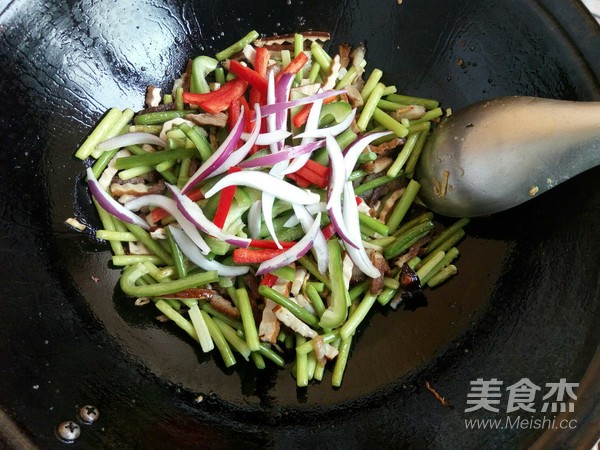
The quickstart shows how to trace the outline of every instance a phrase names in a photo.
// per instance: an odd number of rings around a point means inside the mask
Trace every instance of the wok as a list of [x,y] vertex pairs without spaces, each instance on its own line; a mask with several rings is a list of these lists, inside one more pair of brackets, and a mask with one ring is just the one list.
[[[0,443],[12,448],[62,448],[54,429],[63,420],[77,421],[78,407],[91,403],[101,412],[97,423],[82,427],[76,448],[356,448],[591,448],[600,431],[600,282],[600,208],[599,169],[594,169],[511,211],[474,221],[461,247],[460,276],[428,294],[426,307],[370,315],[371,326],[360,329],[341,390],[332,390],[327,380],[298,391],[288,370],[255,371],[243,365],[229,371],[203,354],[173,327],[155,322],[153,309],[136,307],[116,287],[119,272],[109,265],[109,248],[90,231],[98,224],[82,181],[83,168],[72,153],[109,106],[142,108],[145,85],[154,84],[168,89],[191,55],[215,53],[253,29],[269,34],[311,29],[331,31],[333,44],[366,42],[368,68],[381,67],[386,83],[396,84],[402,93],[440,99],[445,107],[459,108],[482,99],[505,95],[527,95],[576,100],[600,100],[600,28],[578,1],[550,0],[458,0],[439,2],[350,0],[332,3],[307,0],[209,2],[205,1],[143,0],[138,2],[13,0],[0,9],[0,84],[2,92],[0,174],[0,343]],[[465,430],[464,419],[504,418],[507,414],[485,411],[465,412],[471,380],[496,378],[508,386],[525,377],[540,386],[563,379],[580,384],[574,410],[565,417],[577,420],[576,429],[545,429]],[[77,234],[63,222],[74,215],[89,223],[91,230]],[[427,381],[453,405],[444,408],[424,386]]]

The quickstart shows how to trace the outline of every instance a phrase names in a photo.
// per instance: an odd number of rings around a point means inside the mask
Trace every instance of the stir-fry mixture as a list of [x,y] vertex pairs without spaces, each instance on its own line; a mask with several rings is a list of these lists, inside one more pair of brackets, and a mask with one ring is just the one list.
[[444,113],[436,101],[397,94],[396,87],[382,83],[383,72],[373,68],[367,78],[365,48],[341,44],[333,57],[323,49],[330,35],[318,31],[263,39],[254,31],[214,56],[197,56],[164,96],[159,87],[149,86],[146,97],[147,108],[141,111],[110,109],[74,155],[89,162],[87,181],[102,224],[95,235],[111,244],[113,266],[122,267],[120,289],[139,304],[154,304],[164,320],[179,325],[204,352],[217,351],[227,368],[243,358],[261,369],[272,363],[281,367],[289,364],[299,387],[321,380],[328,369],[332,370],[331,385],[340,387],[356,329],[373,308],[392,307],[427,287],[435,287],[456,273],[457,243],[464,237],[465,218],[442,231],[433,223],[433,214],[417,203],[419,184],[411,177],[429,131]]

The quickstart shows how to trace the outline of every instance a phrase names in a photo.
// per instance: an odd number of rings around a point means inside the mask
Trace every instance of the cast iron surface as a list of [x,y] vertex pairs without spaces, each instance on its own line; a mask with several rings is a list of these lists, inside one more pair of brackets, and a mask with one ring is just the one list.
[[[332,390],[328,380],[298,392],[288,370],[257,373],[243,365],[230,372],[196,350],[186,338],[171,327],[155,323],[152,309],[136,308],[114,288],[119,274],[108,264],[108,246],[93,239],[91,231],[78,235],[62,222],[73,215],[95,227],[97,223],[81,180],[82,166],[71,154],[108,106],[142,108],[144,87],[151,83],[168,89],[188,57],[221,49],[253,28],[267,34],[309,29],[330,30],[334,43],[367,41],[369,68],[377,67],[404,93],[433,97],[454,108],[499,95],[527,95],[577,100],[600,100],[600,30],[579,2],[502,0],[490,1],[405,2],[356,0],[327,3],[307,0],[200,2],[152,1],[124,2],[54,1],[44,2],[13,1],[0,12],[0,86],[2,91],[0,174],[0,343],[0,443],[13,447],[62,448],[53,431],[58,422],[75,419],[79,405],[97,405],[102,415],[96,425],[84,426],[74,448],[228,448],[233,446],[295,448],[409,447],[416,448],[523,448],[529,446],[590,448],[600,429],[599,340],[600,197],[597,168],[512,211],[472,222],[461,249],[460,276],[428,295],[428,307],[370,315],[371,326],[360,330],[342,389]],[[465,430],[464,418],[503,418],[499,413],[464,413],[470,380],[497,378],[510,385],[525,377],[540,385],[563,378],[582,384],[574,413],[567,417],[579,420],[577,430]],[[454,407],[443,408],[423,386],[428,380]]]

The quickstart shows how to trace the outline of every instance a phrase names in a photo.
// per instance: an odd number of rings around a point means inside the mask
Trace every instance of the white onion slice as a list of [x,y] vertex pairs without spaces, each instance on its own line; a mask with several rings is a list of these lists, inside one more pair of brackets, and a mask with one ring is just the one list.
[[372,278],[376,278],[380,276],[380,272],[373,264],[366,252],[360,236],[360,229],[358,211],[356,203],[354,190],[351,182],[347,181],[344,185],[344,192],[343,215],[344,220],[348,228],[352,241],[357,244],[357,248],[350,246],[346,246],[346,251],[356,266],[366,275]]
[[283,248],[280,243],[277,236],[274,228],[273,217],[272,211],[275,198],[274,195],[264,191],[262,192],[261,201],[262,213],[266,227],[271,237],[279,249]]
[[[275,197],[272,193],[264,192],[263,190],[261,204],[264,221],[270,235],[278,248],[282,248],[275,231],[273,222],[272,211]],[[283,177],[280,172],[286,169],[289,161],[285,160],[275,164],[270,170],[269,174],[281,181]]]
[[270,103],[267,101],[268,104],[261,109],[261,113],[263,117],[276,113],[284,109],[289,109],[294,107],[312,103],[320,99],[324,99],[346,93],[346,90],[332,90],[330,91],[322,92],[309,96],[281,103],[276,103],[274,102]]
[[359,157],[365,148],[375,140],[393,133],[392,131],[385,131],[381,132],[369,133],[362,136],[349,145],[344,152],[344,162],[346,170],[346,178],[352,173]]
[[309,230],[304,237],[288,250],[273,258],[260,264],[255,275],[259,276],[290,264],[306,254],[312,246],[317,233],[320,229],[320,223],[321,213],[319,213],[313,222]]
[[88,168],[86,172],[91,195],[106,212],[125,222],[135,224],[145,229],[149,229],[150,227],[148,223],[136,214],[125,208],[119,203],[107,192],[103,189],[94,175],[92,168]]
[[167,184],[173,195],[177,204],[177,208],[186,219],[202,231],[218,239],[226,242],[232,245],[245,248],[249,246],[250,240],[225,233],[217,226],[205,216],[201,208],[193,201],[188,197],[182,194],[176,186]]
[[[319,228],[316,233],[313,244],[312,251],[317,261],[318,269],[320,273],[325,274],[328,268],[329,260],[327,242],[322,231],[319,226]],[[311,228],[311,223],[313,219],[308,210],[308,208],[301,205],[292,205],[296,216],[299,220],[304,231],[308,234]]]
[[229,186],[240,185],[254,188],[261,191],[267,192],[285,201],[307,205],[317,203],[321,200],[318,194],[297,187],[272,175],[263,172],[255,171],[241,171],[233,173],[227,175],[217,182],[210,190],[205,193],[205,198],[209,198],[224,188]]
[[99,143],[96,148],[104,151],[116,149],[133,145],[151,144],[165,148],[166,146],[166,142],[154,134],[143,132],[132,132],[113,137],[104,141]]
[[336,136],[344,131],[349,128],[356,114],[356,107],[351,112],[343,121],[338,124],[328,127],[314,130],[310,131],[306,131],[295,136],[295,138],[311,137],[316,138],[322,138],[328,136],[326,135]]
[[169,228],[175,241],[185,256],[192,262],[202,269],[209,271],[216,270],[219,276],[237,276],[246,274],[249,270],[249,266],[230,266],[224,265],[214,260],[209,260],[203,256],[199,249],[184,231],[169,224]]
[[[322,100],[318,100],[313,103],[305,127],[305,131],[311,132],[318,128],[318,122],[323,102]],[[298,170],[304,166],[310,157],[310,155],[305,155],[294,159],[286,170],[284,174],[294,173]],[[315,140],[315,138],[309,137],[305,137],[301,139],[301,144],[306,144]]]
[[117,174],[118,170],[115,165],[115,160],[122,157],[126,157],[131,155],[130,151],[123,149],[118,151],[115,155],[110,161],[107,166],[98,180],[99,184],[105,191],[109,188],[112,181],[113,177]]
[[239,140],[243,130],[244,120],[245,115],[243,106],[239,117],[228,136],[219,147],[198,169],[190,178],[181,190],[184,195],[196,184],[209,176],[225,162],[234,149]]
[[[260,133],[256,139],[255,144],[258,145],[269,145],[274,144],[285,139],[292,134],[288,131],[280,129],[275,130],[264,133]],[[250,140],[251,134],[249,133],[241,133],[241,139],[245,141]]]
[[210,248],[204,240],[196,228],[178,209],[176,201],[163,195],[154,194],[150,194],[135,199],[128,202],[124,205],[125,208],[131,210],[138,210],[145,206],[157,206],[163,209],[173,216],[195,245],[201,249],[204,254],[208,254],[210,252]]
[[262,219],[261,218],[261,211],[262,209],[260,200],[256,200],[249,209],[248,214],[248,227],[250,235],[252,239],[260,239],[260,231]]
[[[326,203],[321,202],[313,205],[309,205],[304,208],[309,212],[311,216],[320,212],[326,212]],[[284,227],[289,228],[293,227],[300,223],[300,221],[296,215],[292,215],[283,225]]]
[[357,244],[352,239],[342,216],[342,211],[341,202],[346,175],[344,162],[341,149],[336,140],[330,135],[326,135],[327,144],[326,146],[330,162],[331,175],[327,189],[327,208],[334,227],[339,236],[346,242],[353,247],[357,247]]
[[[312,131],[318,129],[319,120],[323,104],[323,99],[318,99],[320,100],[315,101],[312,106],[306,121],[305,127],[305,131],[311,132]],[[303,138],[302,142],[310,142],[310,140],[314,138],[308,136]]]
[[341,149],[334,138],[331,136],[327,136],[326,141],[326,147],[330,162],[331,174],[328,187],[327,202],[327,209],[331,208],[333,202],[340,201],[343,191],[343,186],[346,178],[345,173],[345,169],[343,157]]

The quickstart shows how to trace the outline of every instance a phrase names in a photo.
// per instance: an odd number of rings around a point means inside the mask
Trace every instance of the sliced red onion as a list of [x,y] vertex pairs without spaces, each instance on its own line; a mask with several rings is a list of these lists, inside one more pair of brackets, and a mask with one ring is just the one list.
[[334,228],[336,232],[343,241],[349,245],[356,248],[357,244],[353,241],[350,235],[344,222],[342,214],[342,210],[340,202],[335,202],[332,208],[327,210]]
[[131,210],[138,210],[145,206],[157,206],[163,209],[173,216],[195,245],[201,249],[204,254],[208,254],[210,252],[210,248],[206,243],[196,228],[178,209],[176,201],[163,195],[153,194],[142,196],[128,202],[124,206],[125,208]]
[[[320,228],[320,226],[315,235],[313,246],[311,250],[317,261],[318,269],[320,273],[325,274],[328,268],[329,260],[327,242]],[[293,205],[293,207],[295,214],[298,218],[305,233],[309,234],[313,221],[313,219],[307,207],[300,205]],[[318,217],[320,217],[320,213],[318,213]]]
[[375,132],[366,134],[357,139],[346,148],[344,152],[344,162],[346,170],[346,178],[350,175],[354,168],[359,157],[365,148],[375,140],[393,133],[392,131],[385,131],[381,132]]
[[279,80],[275,85],[275,103],[283,103],[288,101],[293,80],[294,80],[296,74],[284,73]]
[[[291,133],[285,130],[277,129],[266,133],[260,133],[256,139],[255,144],[258,145],[271,145],[276,143],[285,139],[291,135]],[[250,140],[251,134],[249,133],[241,133],[241,139],[245,141]]]
[[243,131],[245,113],[243,107],[241,107],[240,115],[228,136],[219,147],[198,169],[190,178],[181,190],[184,195],[195,185],[210,175],[225,162],[237,144]]
[[180,190],[175,186],[168,184],[166,185],[171,191],[175,199],[179,212],[190,222],[202,231],[209,235],[233,245],[244,248],[248,247],[250,243],[250,239],[243,238],[225,233],[217,226],[205,216],[201,208],[187,196],[181,194]]
[[290,264],[305,255],[311,248],[318,231],[320,231],[320,223],[321,213],[319,213],[313,222],[310,228],[304,237],[288,250],[273,258],[260,264],[255,275],[259,276]]
[[167,143],[154,134],[142,132],[132,132],[116,136],[99,143],[96,148],[104,151],[116,149],[133,145],[151,144],[165,148]]
[[[323,100],[320,99],[314,102],[309,114],[305,127],[305,131],[312,131],[317,129],[321,110],[322,108]],[[294,159],[286,170],[284,174],[294,173],[305,165],[310,157],[310,155],[304,155]],[[316,138],[309,137],[305,137],[301,139],[301,144],[306,144],[314,141]]]
[[306,131],[295,136],[295,138],[311,137],[316,138],[322,138],[328,136],[326,135],[336,136],[344,131],[349,128],[356,114],[356,107],[351,112],[343,121],[338,124],[328,127],[311,131]]
[[217,182],[210,190],[205,193],[205,197],[209,198],[217,192],[226,187],[240,185],[254,188],[261,191],[267,192],[287,202],[307,205],[320,202],[320,195],[297,187],[272,175],[263,172],[243,170],[243,171],[232,173],[227,175]]
[[216,270],[219,276],[237,276],[246,274],[249,270],[249,266],[230,266],[224,265],[214,260],[209,260],[203,256],[199,249],[184,231],[169,224],[169,228],[175,241],[185,256],[192,262],[199,267],[207,271]]
[[150,227],[146,221],[134,213],[125,208],[119,203],[106,191],[102,188],[95,176],[92,169],[88,168],[86,172],[91,195],[106,212],[125,222],[135,224],[145,229],[149,229]]
[[[261,124],[260,120],[256,120],[252,131],[249,136],[247,141],[239,148],[231,153],[230,155],[220,167],[213,171],[213,173],[209,175],[210,177],[218,175],[225,172],[234,166],[238,165],[248,154],[255,144],[260,132]],[[260,106],[257,102],[254,107],[257,116],[260,116]]]
[[[321,140],[292,147],[288,147],[278,152],[260,157],[253,158],[242,162],[238,165],[243,168],[259,167],[266,166],[271,166],[283,161],[294,159],[294,161],[301,156],[306,156],[310,157],[310,154],[317,149],[324,147],[326,142],[325,140]],[[284,173],[284,174],[288,172],[287,168]]]
[[358,208],[355,199],[355,195],[352,182],[346,181],[344,185],[343,217],[353,241],[357,244],[357,248],[350,246],[346,246],[346,251],[356,266],[366,275],[372,278],[376,278],[380,276],[380,272],[373,264],[365,250],[360,234],[360,229],[358,212]]
[[330,166],[330,171],[331,175],[327,189],[327,208],[334,227],[341,238],[350,245],[356,248],[357,244],[352,239],[343,219],[342,212],[341,201],[346,175],[344,162],[341,149],[335,139],[331,135],[327,135],[326,139],[327,143],[326,147],[329,156]]
[[262,219],[261,218],[261,200],[256,200],[249,209],[247,219],[249,232],[252,239],[259,239]]
[[263,117],[273,114],[285,109],[289,109],[294,107],[312,103],[320,99],[324,99],[346,93],[346,90],[331,90],[329,91],[323,92],[293,100],[281,103],[269,103],[262,108],[261,113]]
[[[295,75],[293,74],[284,73],[276,84],[275,87],[275,101],[278,103],[286,102],[289,98],[290,91]],[[276,129],[287,131],[288,110],[286,109],[275,113],[276,118],[275,123]],[[283,146],[283,141],[277,142],[278,150],[279,152]]]

